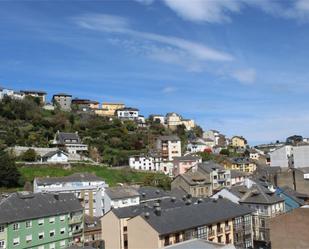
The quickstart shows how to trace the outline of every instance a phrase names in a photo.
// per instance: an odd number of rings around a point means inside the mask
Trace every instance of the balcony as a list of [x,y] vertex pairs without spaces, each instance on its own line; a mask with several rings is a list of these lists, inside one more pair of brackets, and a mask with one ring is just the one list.
[[74,216],[70,218],[68,222],[70,225],[79,223],[83,223],[82,222],[83,217],[81,216]]
[[223,228],[221,227],[219,228],[217,228],[217,233],[218,235],[223,233]]
[[225,232],[227,233],[231,231],[231,227],[229,226],[225,226]]
[[215,230],[208,230],[208,238],[211,237],[217,236],[216,235]]

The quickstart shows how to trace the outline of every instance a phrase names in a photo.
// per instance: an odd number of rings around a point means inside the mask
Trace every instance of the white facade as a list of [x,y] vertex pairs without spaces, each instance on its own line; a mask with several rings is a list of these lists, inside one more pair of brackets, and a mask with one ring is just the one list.
[[134,120],[138,120],[139,116],[139,111],[138,109],[130,108],[125,108],[117,110],[117,117],[120,119]]
[[276,166],[285,167],[285,168],[289,167],[289,158],[293,153],[293,147],[289,145],[286,145],[272,152],[270,152],[270,166]]
[[162,162],[160,165],[160,171],[167,175],[171,177],[173,177],[173,173],[174,165],[172,161],[164,161],[166,162]]
[[240,199],[239,197],[235,195],[227,189],[225,188],[223,189],[222,189],[218,192],[212,196],[211,197],[211,198],[218,199],[220,195],[221,197],[222,195],[222,197],[227,199],[233,202],[238,204]]
[[301,146],[295,146],[293,147],[293,151],[294,167],[296,168],[300,168],[309,167],[309,145],[303,145]]
[[77,154],[79,152],[84,151],[88,151],[88,145],[84,144],[78,144],[72,143],[74,144],[67,143],[66,142],[65,147],[69,154]]
[[111,199],[109,195],[108,197],[108,194],[105,194],[104,199],[104,207],[105,213],[109,211],[112,208],[116,208],[114,209],[120,208],[132,206],[141,204],[140,203],[140,196],[126,197],[118,199]]
[[60,177],[59,180],[54,181],[51,183],[41,183],[39,179],[35,177],[33,184],[33,189],[34,193],[43,192],[69,193],[74,193],[76,197],[80,199],[83,198],[84,200],[83,206],[87,215],[91,214],[90,209],[92,207],[92,213],[96,216],[102,216],[104,212],[104,196],[105,188],[109,187],[103,180],[99,181],[88,180],[83,180],[61,181]]
[[53,163],[61,163],[68,162],[69,157],[68,156],[67,154],[62,152],[63,151],[58,151],[60,152],[53,153],[55,154],[46,158],[46,162]]
[[189,143],[188,143],[187,147],[187,151],[192,153],[203,152],[207,149],[211,149],[213,144],[213,143],[208,140],[208,141],[203,140],[205,139],[196,139],[196,140]]
[[152,115],[152,119],[154,122],[158,122],[163,125],[167,124],[166,123],[166,118],[162,115]]
[[130,156],[129,159],[129,164],[130,168],[137,170],[152,171],[160,171],[160,166],[162,159],[159,157],[150,156],[144,155],[139,155],[137,156]]

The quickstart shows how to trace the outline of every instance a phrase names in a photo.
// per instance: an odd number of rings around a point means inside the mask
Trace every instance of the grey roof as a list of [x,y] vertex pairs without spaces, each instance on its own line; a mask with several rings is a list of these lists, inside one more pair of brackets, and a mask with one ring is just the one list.
[[123,107],[125,108],[117,109],[116,112],[121,111],[139,111],[139,109],[130,107]]
[[29,94],[34,93],[46,95],[47,93],[45,91],[31,90],[23,90],[19,91],[22,93]]
[[191,155],[184,155],[186,156],[174,157],[173,156],[173,160],[180,161],[194,161],[202,159],[200,158],[202,157]]
[[205,175],[205,173],[201,172],[201,170],[194,171],[190,170],[182,174],[177,176],[176,178],[179,177],[183,178],[188,184],[192,186],[196,185],[207,184],[211,184],[210,178]]
[[157,139],[164,141],[180,141],[180,138],[176,135],[167,135],[165,136],[161,136]]
[[59,132],[58,131],[57,136],[58,143],[63,144],[67,143],[66,140],[76,140],[76,142],[68,142],[71,143],[80,143],[81,141],[80,137],[79,137],[78,133],[69,133],[63,132]]
[[232,202],[226,199],[219,198],[218,200],[212,200],[204,201],[198,204],[193,204],[171,209],[162,209],[161,215],[157,215],[153,212],[149,212],[149,216],[141,215],[147,223],[161,235],[172,233],[200,226],[213,224],[219,222],[225,221],[231,219],[248,214],[252,213],[252,210],[244,206],[239,205]]
[[239,201],[241,203],[246,203],[265,204],[273,204],[284,201],[284,199],[278,196],[274,193],[270,191],[266,188],[259,184],[255,184],[243,195]]
[[246,157],[239,157],[235,158],[229,158],[228,160],[233,163],[238,164],[244,164],[253,163],[255,162],[251,159]]
[[64,154],[68,156],[69,155],[65,152],[60,150],[55,150],[57,151],[53,151],[47,152],[44,156],[43,154],[43,158],[47,158],[51,157],[59,152],[62,152],[60,153]]
[[309,195],[301,193],[298,192],[287,186],[284,186],[280,188],[284,194],[288,196],[294,200],[296,202],[301,205],[305,205],[305,201],[303,200],[307,200],[309,199]]
[[0,224],[5,223],[9,223],[52,216],[64,214],[72,212],[82,211],[83,209],[80,203],[73,193],[63,193],[59,194],[43,193],[20,193],[14,193],[5,198],[1,199],[0,204]]
[[136,188],[128,186],[122,187],[123,186],[118,186],[116,187],[112,187],[106,188],[105,193],[105,194],[109,196],[109,198],[113,200],[116,199],[121,199],[125,198],[136,197],[140,195]]
[[232,170],[230,171],[231,173],[231,178],[241,177],[244,176],[244,177],[249,175],[244,172],[236,170]]
[[96,176],[96,175],[89,173],[75,173],[73,174],[68,176],[60,177],[51,177],[39,178],[35,178],[36,181],[38,185],[49,185],[57,183],[74,182],[80,182],[87,181],[88,182],[104,181],[102,178]]
[[56,94],[55,95],[54,93],[53,98],[56,96],[65,96],[72,97],[72,95],[71,94],[63,93],[58,93]]
[[139,187],[137,190],[137,191],[140,195],[140,198],[141,202],[147,202],[145,201],[160,199],[170,197],[170,194],[161,189],[158,188],[145,186],[146,187]]
[[219,164],[214,162],[215,161],[205,161],[205,162],[198,164],[198,167],[202,169],[204,171],[208,173],[211,173],[212,171],[219,170],[225,170],[225,168]]
[[211,242],[204,239],[193,239],[189,240],[178,243],[168,246],[164,247],[164,249],[236,249],[234,245],[230,244],[225,245],[227,244],[217,243]]

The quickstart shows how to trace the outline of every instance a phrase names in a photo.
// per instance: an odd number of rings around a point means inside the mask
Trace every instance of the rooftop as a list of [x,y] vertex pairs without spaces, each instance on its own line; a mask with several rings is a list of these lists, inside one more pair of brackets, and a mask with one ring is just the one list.
[[221,243],[216,243],[208,241],[204,239],[191,239],[186,241],[185,241],[168,246],[164,247],[164,249],[235,249],[235,246],[231,244],[226,245]]
[[160,136],[158,139],[162,141],[180,141],[180,138],[176,135],[167,135],[165,136]]
[[58,183],[77,182],[95,182],[100,181],[104,182],[105,181],[101,178],[96,176],[96,175],[88,173],[75,173],[73,174],[68,176],[60,177],[51,177],[39,178],[35,178],[36,183],[39,185],[50,185]]
[[9,195],[9,196],[0,200],[0,223],[9,223],[52,216],[74,212],[83,211],[82,207],[78,200],[73,193],[63,193],[59,194],[41,193],[18,192]]
[[134,197],[140,196],[139,192],[136,189],[136,188],[128,186],[119,186],[115,187],[111,187],[107,188],[106,187],[105,194],[109,196],[109,198],[113,200],[116,199],[120,199]]

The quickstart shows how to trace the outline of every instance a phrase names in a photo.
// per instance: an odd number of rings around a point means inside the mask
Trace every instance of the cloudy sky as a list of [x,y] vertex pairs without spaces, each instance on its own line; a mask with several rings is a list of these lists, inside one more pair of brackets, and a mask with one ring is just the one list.
[[205,129],[217,129],[230,136],[236,134],[245,136],[253,144],[281,139],[293,134],[309,135],[309,81],[309,0],[270,1],[266,0],[137,0],[126,1],[82,0],[0,0],[0,85],[16,89],[28,88],[45,90],[51,95],[57,92],[67,92],[81,98],[89,98],[100,101],[123,101],[127,106],[138,107],[145,116],[152,113],[160,114],[175,111],[187,118],[193,118]]

